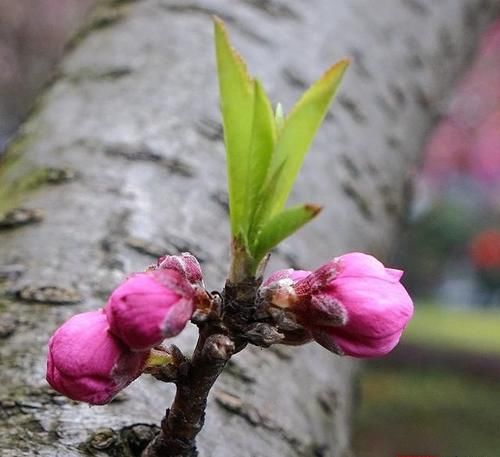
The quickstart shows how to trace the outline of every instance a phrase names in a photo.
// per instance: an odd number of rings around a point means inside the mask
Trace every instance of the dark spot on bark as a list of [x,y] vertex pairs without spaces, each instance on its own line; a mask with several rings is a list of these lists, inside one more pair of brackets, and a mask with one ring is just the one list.
[[366,79],[370,79],[372,77],[371,73],[368,69],[365,62],[365,57],[363,53],[360,49],[352,48],[348,51],[348,55],[350,55],[353,61],[352,69],[362,78]]
[[287,67],[282,70],[282,74],[285,80],[293,87],[295,87],[302,90],[306,89],[308,86],[307,82],[303,79],[295,69],[288,67]]
[[396,217],[397,219],[400,215],[399,208],[399,206],[394,200],[390,199],[386,199],[384,202],[384,208],[388,216]]
[[120,8],[116,5],[110,4],[112,5],[104,5],[96,8],[94,13],[87,22],[73,38],[69,42],[66,46],[67,51],[69,51],[76,47],[86,36],[95,31],[105,29],[121,21],[124,17],[124,8]]
[[415,189],[415,181],[412,174],[408,173],[403,182],[401,200],[403,203],[402,213],[406,213],[410,209],[410,204],[414,199],[416,190]]
[[392,120],[396,120],[397,119],[399,114],[399,110],[392,106],[388,100],[387,99],[387,98],[379,94],[375,95],[375,100],[378,107],[385,113],[388,118]]
[[90,21],[83,31],[88,32],[108,28],[122,20],[124,17],[124,8],[116,8],[118,4],[113,5],[104,5],[97,13]]
[[118,251],[118,240],[111,236],[108,236],[101,239],[100,244],[101,249],[104,255],[102,266],[110,270],[118,270],[123,271],[125,266],[123,261],[119,258]]
[[397,200],[397,195],[394,190],[392,186],[388,184],[380,184],[378,187],[379,192],[382,197],[384,210],[389,217],[394,217],[399,218],[401,215],[400,206]]
[[172,158],[166,157],[157,151],[152,150],[149,146],[142,144],[116,143],[105,146],[105,153],[110,156],[122,157],[123,158],[130,161],[135,161],[150,162],[158,164],[166,168],[169,172],[186,177],[191,177],[195,176],[195,171],[191,165],[176,157]]
[[88,69],[81,69],[75,74],[66,74],[65,77],[68,82],[73,83],[79,83],[83,81],[91,81],[95,80],[99,81],[106,80],[115,81],[129,75],[133,72],[132,68],[125,66],[118,66],[114,67],[101,69],[90,68]]
[[424,54],[422,50],[421,45],[417,38],[412,35],[405,38],[405,46],[407,50],[407,55],[406,60],[409,67],[416,70],[420,70],[424,68],[424,61],[429,60],[424,58]]
[[161,6],[163,9],[172,13],[183,14],[191,14],[195,13],[210,16],[215,14],[221,18],[225,22],[230,22],[234,20],[234,18],[226,14],[222,14],[214,9],[205,7],[196,3],[182,2],[183,3],[176,2],[178,3],[162,3]]
[[211,199],[217,203],[228,215],[229,213],[229,199],[228,194],[226,190],[220,189],[221,190],[214,191],[211,195]]
[[314,457],[327,457],[329,454],[329,446],[326,444],[314,444],[312,447],[311,452],[311,456]]
[[127,246],[141,253],[157,258],[166,255],[175,255],[187,251],[194,255],[200,263],[204,263],[209,256],[198,244],[188,241],[177,235],[172,234],[168,234],[159,242],[144,239],[137,237],[130,236],[126,238],[125,243]]
[[344,167],[348,172],[351,177],[355,178],[359,178],[361,174],[360,170],[353,160],[346,154],[341,154],[340,156],[340,160]]
[[91,30],[94,31],[100,29],[106,28],[120,21],[123,17],[119,11],[109,10],[104,14],[95,19],[90,25]]
[[395,100],[397,105],[401,108],[405,106],[406,102],[407,101],[405,92],[398,85],[394,84],[391,84],[389,88]]
[[284,2],[279,2],[275,0],[242,0],[242,2],[249,5],[270,16],[274,18],[281,19],[287,18],[290,19],[299,19],[299,15]]
[[439,39],[442,51],[444,58],[450,58],[456,55],[454,43],[452,36],[450,32],[447,28],[443,27],[439,31]]
[[373,214],[367,199],[359,193],[359,191],[353,187],[350,183],[342,183],[342,189],[345,195],[351,199],[355,203],[360,213],[365,219],[369,220],[373,220],[374,218]]
[[4,312],[0,314],[0,339],[4,339],[8,337],[13,334],[16,330],[18,325],[18,321],[16,317],[10,313]]
[[127,235],[127,228],[131,210],[125,209],[120,211],[112,212],[106,222],[107,233],[100,241],[100,247],[103,254],[102,261],[102,267],[112,270],[114,269],[122,271],[124,270],[124,263],[120,251],[122,241]]
[[0,265],[0,281],[5,280],[14,280],[18,278],[23,274],[24,274],[27,268],[23,265],[19,264],[11,264],[9,265]]
[[268,348],[268,351],[276,356],[280,359],[286,361],[291,360],[293,356],[292,355],[289,349],[288,349],[284,346],[275,345]]
[[140,1],[141,0],[111,0],[110,5],[113,6],[119,6]]
[[478,19],[478,15],[477,13],[478,9],[478,5],[473,3],[465,3],[463,10],[463,23],[465,28],[471,29],[475,29]]
[[229,360],[224,371],[227,374],[237,379],[243,383],[248,384],[253,384],[256,382],[255,378],[248,373],[246,369],[233,360]]
[[[216,401],[220,406],[226,410],[239,415],[243,416],[247,415],[246,419],[250,421],[252,425],[256,425],[257,421],[254,415],[249,414],[244,411],[245,409],[249,410],[249,405],[245,405],[242,399],[238,396],[221,389],[219,389],[214,392],[214,397]],[[257,416],[259,415],[257,412]]]
[[300,265],[300,261],[297,255],[294,253],[287,251],[283,251],[283,247],[279,247],[278,246],[277,251],[283,258],[290,268],[297,269],[301,269]]
[[[9,200],[9,195],[18,196],[40,189],[43,185],[57,185],[71,181],[77,178],[77,173],[69,167],[37,167],[13,179],[6,193],[7,197],[5,195],[0,198]],[[18,212],[17,217],[26,216],[26,212],[22,215]]]
[[223,140],[223,128],[221,123],[209,118],[205,118],[200,120],[200,121],[196,123],[196,130],[204,137],[211,141],[215,142],[219,142]]
[[359,107],[354,100],[344,95],[340,95],[337,99],[339,104],[350,114],[353,120],[357,123],[366,123],[366,117],[361,111]]
[[415,100],[417,104],[421,109],[425,111],[429,111],[432,105],[432,102],[429,96],[424,90],[421,86],[417,85],[414,86],[413,95]]
[[43,286],[39,287],[25,286],[14,292],[14,296],[18,299],[30,303],[39,303],[59,305],[75,304],[81,302],[82,298],[78,291],[72,288],[67,288],[56,286]]
[[198,244],[191,240],[187,240],[181,236],[171,233],[170,233],[165,236],[165,241],[167,242],[169,250],[173,251],[177,253],[184,252],[189,252],[195,256],[198,260],[201,263],[205,262],[209,257],[208,253]]
[[0,216],[0,230],[7,229],[11,229],[30,224],[42,222],[44,215],[42,210],[34,208],[15,208],[11,210]]
[[165,158],[162,163],[171,173],[180,175],[186,177],[193,177],[197,174],[194,171],[193,167],[182,160],[177,158]]
[[385,136],[386,144],[391,148],[397,150],[401,147],[401,143],[402,144],[400,139],[393,135],[388,134],[388,135]]
[[328,111],[325,115],[325,122],[335,122],[335,115],[330,111]]
[[411,11],[424,17],[429,15],[429,11],[427,7],[424,3],[419,0],[402,0],[404,5],[408,7]]
[[413,69],[418,70],[422,69],[424,66],[424,62],[420,54],[416,53],[411,53],[413,54],[410,54],[408,58],[407,57],[409,67]]
[[380,173],[378,169],[372,162],[368,162],[367,165],[366,169],[369,175],[373,176],[377,176],[381,174]]
[[380,184],[378,187],[378,189],[382,197],[387,197],[387,196],[392,194],[393,190],[393,188],[388,184]]
[[325,414],[330,415],[334,415],[335,411],[338,406],[338,399],[337,392],[334,390],[329,388],[323,391],[322,391],[317,394],[317,400],[321,408]]
[[125,243],[127,246],[133,249],[142,254],[148,255],[157,258],[163,255],[169,254],[165,246],[156,243],[152,241],[130,236],[126,238]]
[[42,170],[45,177],[45,181],[50,184],[59,184],[68,182],[73,180],[77,178],[77,173],[72,169],[68,167],[61,168],[55,167],[47,167]]
[[8,399],[0,399],[0,416],[2,419],[6,419],[12,415],[12,410],[14,410],[17,406],[16,402],[12,400]]

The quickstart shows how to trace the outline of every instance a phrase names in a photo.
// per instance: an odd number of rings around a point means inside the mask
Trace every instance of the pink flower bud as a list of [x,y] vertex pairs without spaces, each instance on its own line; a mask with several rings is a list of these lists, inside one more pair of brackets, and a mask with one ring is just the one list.
[[143,369],[148,353],[132,352],[121,342],[109,332],[109,326],[105,315],[102,310],[75,315],[60,327],[56,331],[50,339],[49,344],[46,379],[53,388],[71,399],[97,405],[108,403],[119,392],[140,375]]
[[182,331],[193,314],[194,308],[194,289],[188,281],[178,271],[162,269],[148,272],[135,274],[119,285],[111,295],[105,308],[111,331],[131,349],[137,351],[147,350],[159,344],[166,338],[175,336]]
[[157,269],[168,269],[177,271],[187,279],[191,284],[203,286],[203,281],[201,268],[197,259],[192,254],[185,252],[180,255],[167,255],[159,258],[157,264]]
[[296,281],[291,286],[282,279],[264,288],[262,294],[275,305],[294,312],[299,322],[312,333],[313,339],[331,351],[356,357],[372,357],[384,355],[392,350],[399,341],[401,334],[413,313],[413,303],[406,290],[399,281],[403,271],[385,268],[383,264],[373,257],[362,253],[350,253],[337,258],[319,268],[311,274]]
[[290,269],[279,270],[271,274],[267,280],[262,284],[261,294],[265,299],[269,299],[276,305],[282,308],[288,308],[295,300],[296,295],[294,291],[294,284],[298,281],[310,275],[311,271],[299,270],[295,270],[290,268]]
[[279,270],[271,274],[267,280],[263,284],[263,286],[267,286],[278,281],[285,280],[289,280],[293,283],[299,280],[303,279],[311,274],[311,271],[301,270],[296,270],[289,268],[290,269]]

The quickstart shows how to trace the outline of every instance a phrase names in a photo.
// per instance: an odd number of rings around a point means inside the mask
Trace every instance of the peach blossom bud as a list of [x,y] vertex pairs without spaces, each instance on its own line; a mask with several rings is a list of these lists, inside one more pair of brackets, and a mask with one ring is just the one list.
[[193,314],[194,308],[193,298],[194,294],[194,288],[181,273],[173,270],[162,269],[148,272],[134,274],[116,288],[111,295],[105,308],[111,331],[131,349],[137,351],[147,350],[159,344],[166,338],[175,336],[182,331]]
[[75,315],[55,331],[49,342],[46,379],[53,388],[71,399],[95,405],[100,405],[110,402],[113,397],[141,374],[146,360],[148,356],[148,352],[132,352],[125,345],[109,332],[109,326],[103,310],[99,310]]
[[310,275],[311,271],[299,270],[295,270],[290,268],[290,269],[279,270],[271,274],[267,280],[262,284],[261,293],[265,299],[271,298],[272,303],[282,308],[286,308],[292,305],[297,299],[294,289],[294,284],[298,281]]
[[283,284],[282,280],[266,285],[262,292],[263,296],[274,305],[291,311],[296,315],[297,321],[310,331],[315,340],[331,351],[356,357],[372,357],[384,355],[392,350],[396,346],[405,327],[413,313],[413,303],[407,292],[400,282],[402,271],[387,268],[374,257],[360,253],[349,253],[334,259],[310,274],[289,284]]
[[169,269],[177,271],[183,275],[191,284],[203,286],[203,281],[201,268],[199,262],[193,255],[188,252],[185,252],[180,255],[167,255],[159,258],[157,264],[157,269]]

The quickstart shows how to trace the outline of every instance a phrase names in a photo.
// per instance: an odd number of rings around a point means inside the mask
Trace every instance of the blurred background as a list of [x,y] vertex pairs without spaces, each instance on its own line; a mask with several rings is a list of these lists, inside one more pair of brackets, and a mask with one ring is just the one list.
[[97,0],[48,0],[24,1],[0,0],[0,154],[9,138],[28,111],[41,87],[49,81],[55,70],[55,65],[62,55],[65,45],[90,8]]
[[[406,270],[406,283],[416,301],[416,312],[400,346],[387,359],[365,362],[359,382],[359,395],[353,435],[354,451],[360,457],[380,457],[402,455],[495,456],[500,448],[500,382],[500,218],[500,20],[486,31],[464,74],[458,76],[450,97],[444,100],[423,152],[422,166],[415,174],[415,191],[406,222],[406,229],[392,264]],[[0,153],[30,108],[43,85],[48,83],[70,37],[96,0],[39,0],[35,2],[0,1]]]
[[429,135],[423,152],[421,168],[416,172],[414,196],[406,222],[407,226],[394,262],[405,270],[405,282],[416,302],[415,314],[400,344],[390,356],[382,360],[366,362],[360,382],[360,400],[355,421],[354,445],[360,457],[377,457],[401,455],[488,456],[498,455],[500,448],[500,320],[500,21],[496,21],[483,35],[475,53],[463,75],[459,75],[448,99],[443,100],[439,115]]

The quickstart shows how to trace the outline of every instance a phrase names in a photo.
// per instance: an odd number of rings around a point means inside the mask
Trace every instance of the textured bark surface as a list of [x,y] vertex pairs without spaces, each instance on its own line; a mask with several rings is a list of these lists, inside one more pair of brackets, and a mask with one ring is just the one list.
[[[170,1],[166,0],[114,1],[114,8],[104,8],[90,27],[78,39],[62,64],[59,78],[44,94],[0,168],[0,209],[13,205],[42,209],[45,218],[39,223],[0,231],[0,311],[1,315],[0,432],[1,456],[75,456],[83,453],[127,455],[112,446],[117,436],[105,429],[86,446],[81,444],[102,427],[120,428],[137,423],[158,423],[172,397],[172,388],[143,376],[108,406],[92,408],[66,400],[50,390],[44,381],[45,345],[55,327],[75,312],[96,308],[128,271],[141,270],[161,253],[187,249],[201,258],[208,288],[221,289],[227,268],[229,231],[226,210],[224,156],[218,110],[210,15],[213,11],[225,20],[239,50],[248,60],[251,72],[259,74],[275,99],[290,107],[297,94],[332,62],[348,54],[355,59],[331,115],[326,120],[300,178],[295,197],[327,206],[317,221],[287,243],[274,257],[272,267],[290,264],[310,268],[338,254],[355,249],[385,255],[392,242],[405,207],[405,193],[425,133],[445,93],[474,45],[477,33],[498,7],[494,2],[469,0],[377,0],[309,0]],[[199,438],[201,457],[348,456],[353,362],[335,357],[313,344],[297,349],[270,350],[250,349],[237,356],[211,396],[206,425]],[[193,346],[194,331],[182,335],[177,344],[186,349]]]

